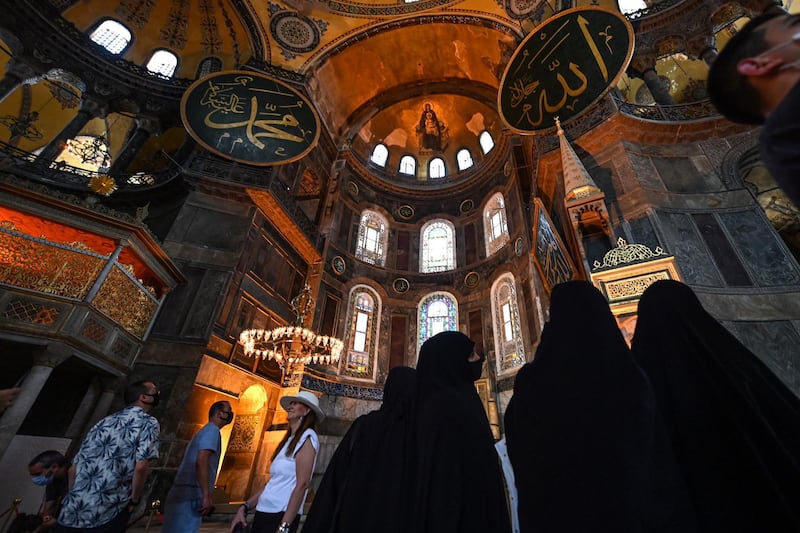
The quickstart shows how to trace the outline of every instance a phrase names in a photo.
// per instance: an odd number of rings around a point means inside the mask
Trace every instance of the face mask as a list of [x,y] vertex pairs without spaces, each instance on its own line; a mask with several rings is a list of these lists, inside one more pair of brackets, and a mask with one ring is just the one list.
[[48,476],[43,474],[38,476],[30,478],[34,484],[39,486],[43,486],[47,485],[51,483],[53,479],[52,475]]
[[221,411],[220,412],[220,416],[224,421],[229,422],[233,419],[234,415],[233,411],[229,412],[229,413]]
[[146,403],[152,407],[156,407],[159,403],[160,399],[160,392],[156,392],[155,394],[150,394],[144,393],[143,395],[152,397],[154,399],[150,402],[143,402]]
[[484,359],[482,358],[476,361],[468,362],[473,380],[474,381],[478,380],[482,374],[482,368]]

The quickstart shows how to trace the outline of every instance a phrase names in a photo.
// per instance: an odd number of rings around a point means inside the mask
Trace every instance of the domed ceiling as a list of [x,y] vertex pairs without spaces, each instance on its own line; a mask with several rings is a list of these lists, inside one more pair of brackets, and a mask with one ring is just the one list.
[[[212,57],[221,61],[223,70],[248,69],[282,71],[302,79],[325,127],[338,147],[349,147],[361,161],[367,161],[375,144],[382,141],[391,150],[387,170],[395,168],[402,154],[413,155],[422,169],[429,158],[439,154],[455,168],[456,150],[468,148],[479,166],[482,156],[477,139],[484,128],[497,140],[503,129],[496,108],[497,89],[505,65],[525,33],[554,13],[550,2],[513,0],[424,0],[321,1],[291,0],[257,2],[250,0],[82,0],[65,7],[61,14],[81,31],[89,32],[107,17],[118,21],[132,30],[133,40],[121,57],[142,66],[157,49],[167,49],[180,57],[176,77],[197,79],[202,60]],[[426,105],[446,127],[446,136],[434,141],[419,134]],[[605,7],[616,8],[616,2],[606,0]]]

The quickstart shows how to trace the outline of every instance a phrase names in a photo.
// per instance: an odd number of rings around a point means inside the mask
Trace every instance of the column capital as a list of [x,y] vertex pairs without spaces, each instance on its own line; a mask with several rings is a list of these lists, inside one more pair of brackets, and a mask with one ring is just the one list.
[[79,112],[87,113],[94,118],[105,118],[109,110],[108,107],[108,103],[92,96],[84,94],[82,97],[80,105]]
[[50,344],[33,353],[34,366],[42,366],[54,368],[70,357],[72,354],[72,350],[64,345],[58,344]]
[[16,57],[11,57],[6,64],[5,73],[6,76],[17,78],[22,83],[26,83],[31,84],[36,82],[40,78],[40,74],[36,69],[26,62]]

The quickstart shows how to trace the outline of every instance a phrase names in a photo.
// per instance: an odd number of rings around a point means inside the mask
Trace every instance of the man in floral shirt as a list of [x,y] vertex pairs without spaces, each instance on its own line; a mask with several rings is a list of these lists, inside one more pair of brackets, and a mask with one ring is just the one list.
[[123,532],[126,528],[131,511],[138,505],[148,473],[149,461],[158,457],[160,427],[158,421],[147,413],[158,404],[159,392],[154,383],[147,381],[140,381],[129,384],[125,392],[126,408],[101,420],[91,429],[81,445],[69,472],[70,490],[63,501],[58,521],[59,531],[73,532],[110,533]]

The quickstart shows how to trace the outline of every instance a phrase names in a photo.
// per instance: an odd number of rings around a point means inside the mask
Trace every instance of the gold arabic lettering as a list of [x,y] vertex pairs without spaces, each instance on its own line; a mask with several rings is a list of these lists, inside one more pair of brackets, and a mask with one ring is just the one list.
[[[571,87],[561,71],[555,77],[562,89],[561,99],[554,103],[550,102],[546,88],[541,88],[537,101],[538,119],[531,119],[530,112],[534,107],[528,103],[523,104],[522,112],[518,124],[525,118],[532,127],[542,124],[546,112],[551,115],[559,110],[567,104],[568,97],[576,97],[582,94],[588,87],[588,79],[577,64],[570,62],[568,68],[581,81],[577,87]],[[538,80],[526,85],[519,80],[517,85],[512,88],[512,108],[526,99],[528,95],[537,91],[542,86]],[[575,101],[573,101],[568,109],[573,110]]]
[[[251,96],[250,114],[248,119],[235,122],[215,122],[212,117],[219,111],[226,112],[227,110],[214,109],[205,116],[204,124],[210,128],[228,130],[242,127],[246,127],[246,135],[249,141],[259,149],[263,149],[265,145],[259,139],[264,138],[274,138],[294,142],[303,142],[304,138],[280,129],[280,127],[297,127],[299,123],[298,119],[291,113],[285,114],[278,119],[259,119],[258,100],[257,96]],[[275,116],[280,116],[280,113],[264,113],[264,115]]]
[[592,53],[600,69],[605,81],[608,82],[608,70],[597,46],[593,39],[589,30],[589,23],[587,19],[580,15],[577,18],[577,22]]

